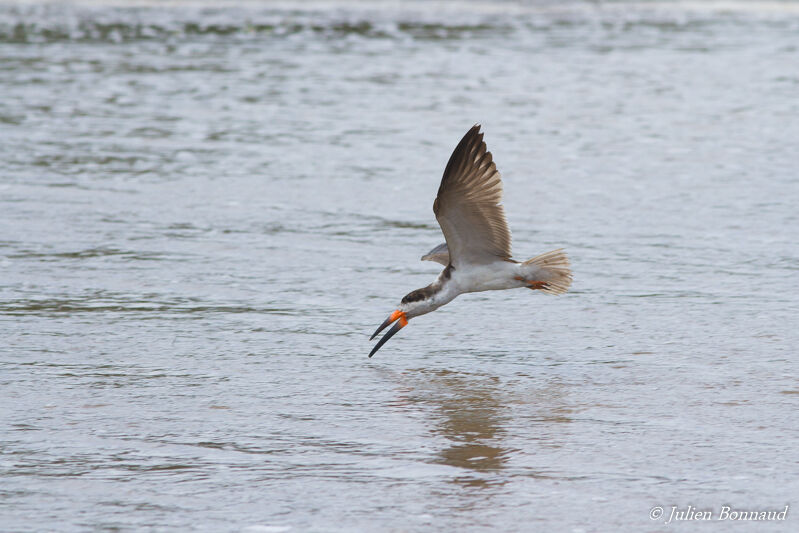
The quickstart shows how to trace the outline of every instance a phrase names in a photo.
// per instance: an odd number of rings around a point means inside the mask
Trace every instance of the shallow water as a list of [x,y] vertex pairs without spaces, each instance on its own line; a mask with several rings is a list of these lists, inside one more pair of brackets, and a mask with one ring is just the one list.
[[[4,530],[185,529],[216,531],[687,531],[695,525],[650,520],[652,507],[757,510],[792,508],[784,522],[716,524],[726,531],[796,530],[799,518],[798,270],[799,9],[791,3],[434,4],[328,3],[289,5],[239,2],[224,9],[198,3],[91,3],[57,6],[23,3],[0,5],[0,385],[0,513]],[[440,267],[417,258],[443,240],[430,209],[445,162],[463,132],[479,121],[505,181],[505,203],[519,260],[562,245],[574,266],[574,290],[560,298],[518,290],[462,296],[436,313],[416,319],[370,360],[368,336],[407,292],[431,282]]]

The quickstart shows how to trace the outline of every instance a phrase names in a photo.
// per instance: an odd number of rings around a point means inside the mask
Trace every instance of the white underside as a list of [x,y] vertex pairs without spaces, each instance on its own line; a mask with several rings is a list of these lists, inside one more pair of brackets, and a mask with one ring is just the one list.
[[421,314],[431,311],[448,303],[461,294],[465,293],[518,288],[527,286],[524,282],[514,279],[518,276],[523,276],[521,269],[521,264],[503,261],[484,265],[468,265],[452,270],[450,279],[444,281],[440,291],[435,294],[429,301],[420,304],[421,309],[416,310]]
[[408,318],[428,313],[448,303],[461,294],[475,292],[521,288],[528,287],[530,282],[537,281],[548,281],[552,275],[541,266],[530,262],[520,263],[505,261],[498,261],[486,264],[474,264],[462,265],[449,270],[449,278],[445,276],[447,270],[441,273],[438,279],[433,285],[439,285],[439,290],[435,291],[430,297],[400,305],[399,309],[406,313]]
[[454,270],[450,281],[461,293],[508,289],[524,287],[525,283],[514,278],[524,276],[520,269],[521,264],[504,261],[482,265],[470,265]]

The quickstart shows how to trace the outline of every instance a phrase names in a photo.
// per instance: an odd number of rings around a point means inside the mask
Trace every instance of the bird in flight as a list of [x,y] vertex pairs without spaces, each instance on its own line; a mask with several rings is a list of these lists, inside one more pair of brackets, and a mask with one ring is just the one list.
[[370,358],[412,318],[434,311],[464,293],[517,288],[528,288],[554,294],[565,293],[571,285],[572,277],[568,259],[561,249],[548,252],[523,262],[511,259],[511,237],[502,204],[502,181],[498,171],[477,124],[466,133],[453,152],[445,168],[433,209],[446,241],[423,256],[421,260],[429,260],[444,264],[445,268],[434,282],[426,287],[412,291],[403,298],[399,306],[377,329],[370,340],[394,322],[393,327],[382,337],[369,354]]

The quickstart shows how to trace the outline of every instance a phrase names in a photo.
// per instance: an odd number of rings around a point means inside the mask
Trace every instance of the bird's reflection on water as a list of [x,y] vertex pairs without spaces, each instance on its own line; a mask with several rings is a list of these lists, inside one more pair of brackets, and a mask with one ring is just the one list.
[[[498,390],[499,380],[494,376],[444,370],[419,369],[403,373],[400,379],[409,385],[406,402],[432,407],[431,412],[435,415],[431,432],[444,437],[450,444],[431,458],[432,462],[457,467],[480,474],[494,472],[502,469],[510,452],[503,444],[504,422],[507,418]],[[456,477],[457,482],[473,485],[484,485],[488,483],[484,476],[469,475]]]
[[452,444],[439,452],[436,462],[479,472],[499,471],[506,463],[510,450],[503,445],[504,425],[508,417],[498,390],[499,380],[494,376],[468,374],[440,369],[434,373],[430,382],[432,392],[425,400],[435,404],[436,412],[439,416],[436,427],[433,431],[449,440]]
[[[525,435],[531,435],[531,425],[536,426],[535,437],[522,439],[542,447],[555,448],[562,445],[564,423],[569,424],[571,408],[565,404],[563,384],[549,382],[542,389],[525,385],[523,394],[517,387],[518,383],[510,383],[493,374],[423,368],[406,371],[394,378],[401,383],[401,405],[420,405],[432,416],[430,432],[434,436],[443,437],[448,445],[437,450],[429,461],[461,469],[452,481],[465,486],[486,487],[504,484],[509,479],[507,475],[494,475],[509,467],[509,462],[518,450],[510,442],[520,445],[519,430]],[[537,477],[544,474],[516,466],[520,475]],[[525,382],[529,382],[530,376],[519,376]]]

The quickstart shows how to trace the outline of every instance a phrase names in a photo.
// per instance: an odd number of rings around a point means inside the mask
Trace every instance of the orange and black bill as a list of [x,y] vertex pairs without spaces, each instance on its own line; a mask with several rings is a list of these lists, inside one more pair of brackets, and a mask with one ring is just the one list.
[[369,359],[394,335],[401,329],[407,325],[408,321],[404,313],[398,310],[395,311],[381,324],[370,338],[371,341],[376,336],[384,329],[393,322],[397,321],[391,329],[382,337],[369,354]]

